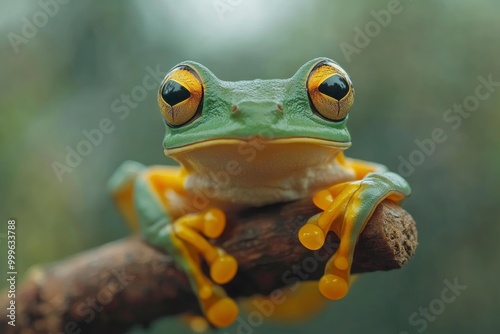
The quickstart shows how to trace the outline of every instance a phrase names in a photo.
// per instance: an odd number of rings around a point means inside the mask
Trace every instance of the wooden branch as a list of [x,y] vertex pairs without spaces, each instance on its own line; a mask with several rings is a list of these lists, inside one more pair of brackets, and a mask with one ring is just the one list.
[[[146,244],[136,236],[105,245],[53,264],[32,269],[25,281],[18,289],[16,299],[16,327],[9,326],[4,315],[0,320],[0,333],[122,333],[136,324],[147,325],[159,317],[199,311],[198,305],[185,276],[175,265],[169,255]],[[256,209],[240,213],[237,217],[228,217],[229,225],[224,234],[214,242],[225,249],[239,261],[239,271],[234,280],[225,286],[230,296],[241,297],[256,294],[268,294],[275,289],[282,288],[299,280],[318,280],[321,276],[329,253],[333,254],[338,245],[338,238],[331,232],[324,248],[316,252],[305,249],[296,238],[298,230],[318,209],[308,200]],[[356,249],[352,271],[358,273],[401,268],[413,255],[417,245],[417,234],[415,222],[407,212],[391,202],[387,201],[380,204],[359,239]],[[0,308],[4,313],[8,304],[6,291],[0,295]]]

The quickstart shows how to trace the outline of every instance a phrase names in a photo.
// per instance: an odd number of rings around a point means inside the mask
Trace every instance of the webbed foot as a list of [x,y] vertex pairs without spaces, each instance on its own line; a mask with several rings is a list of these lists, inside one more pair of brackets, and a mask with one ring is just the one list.
[[[209,243],[205,237],[212,238],[217,238],[224,230],[226,222],[224,213],[217,209],[211,209],[203,212],[190,214],[180,217],[167,227],[171,243],[168,247],[170,251],[175,253],[174,258],[183,267],[200,302],[201,307],[209,322],[214,326],[221,327],[230,325],[236,318],[238,314],[238,308],[234,300],[228,297],[223,288],[217,284],[224,284],[232,280],[237,271],[237,261],[222,249]],[[204,258],[210,267],[210,279],[201,271],[200,256]]]
[[313,201],[323,212],[313,216],[308,221],[299,231],[299,239],[306,248],[316,250],[322,247],[329,231],[333,231],[340,239],[339,248],[326,264],[324,276],[319,280],[319,289],[325,297],[335,300],[343,298],[349,290],[351,268],[355,246],[359,236],[376,207],[382,200],[389,199],[398,202],[411,193],[407,183],[399,175],[389,172],[384,173],[375,173],[367,174],[362,180],[342,183],[321,191],[314,196]]

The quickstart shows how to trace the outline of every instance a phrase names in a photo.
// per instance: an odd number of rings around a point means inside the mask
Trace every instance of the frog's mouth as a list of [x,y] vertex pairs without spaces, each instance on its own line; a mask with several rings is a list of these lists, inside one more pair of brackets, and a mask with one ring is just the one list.
[[165,154],[180,162],[188,171],[198,173],[207,173],[235,169],[239,170],[242,176],[248,174],[254,177],[264,173],[266,178],[273,175],[278,177],[284,173],[291,173],[313,167],[322,166],[331,162],[335,159],[338,153],[350,147],[351,142],[343,142],[307,137],[301,137],[270,139],[256,136],[248,139],[217,139],[195,143],[179,147],[165,149]]
[[268,139],[258,136],[247,139],[224,139],[224,138],[209,140],[171,148],[167,148],[164,150],[166,155],[171,156],[187,151],[189,152],[213,146],[225,146],[238,147],[248,145],[255,147],[259,147],[269,145],[283,145],[304,144],[332,147],[340,149],[346,149],[351,146],[351,142],[344,142],[308,137],[296,137],[272,139]]

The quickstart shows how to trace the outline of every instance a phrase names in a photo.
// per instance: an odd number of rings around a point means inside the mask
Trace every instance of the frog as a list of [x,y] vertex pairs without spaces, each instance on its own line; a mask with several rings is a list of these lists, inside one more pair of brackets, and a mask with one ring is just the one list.
[[[319,213],[309,218],[299,231],[297,237],[302,245],[311,250],[318,250],[324,245],[327,234],[332,231],[339,237],[339,247],[325,265],[324,274],[317,284],[320,292],[328,299],[337,300],[345,297],[350,289],[353,255],[357,240],[377,206],[386,199],[399,205],[412,191],[405,179],[380,164],[346,157],[344,151],[352,145],[347,125],[355,93],[351,79],[345,70],[332,59],[321,57],[306,62],[288,79],[261,79],[238,81],[225,81],[218,78],[206,67],[194,61],[184,61],[170,69],[161,83],[156,97],[165,131],[163,142],[164,154],[177,162],[178,166],[164,165],[148,166],[132,161],[125,161],[111,177],[108,188],[119,210],[133,229],[139,232],[148,243],[166,251],[186,274],[204,315],[212,326],[225,327],[234,322],[239,312],[237,301],[228,296],[223,286],[234,278],[238,269],[237,259],[209,241],[219,237],[231,222],[226,220],[227,214],[279,203],[309,199],[318,207]],[[209,266],[208,274],[201,269],[204,262]]]

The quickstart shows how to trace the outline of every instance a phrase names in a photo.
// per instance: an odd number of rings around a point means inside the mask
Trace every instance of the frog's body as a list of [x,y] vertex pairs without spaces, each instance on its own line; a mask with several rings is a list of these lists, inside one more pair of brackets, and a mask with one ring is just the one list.
[[[167,128],[164,141],[165,153],[180,163],[180,167],[147,167],[131,162],[125,163],[111,179],[110,187],[119,206],[129,222],[139,222],[141,232],[150,243],[165,248],[186,272],[209,321],[216,326],[226,326],[237,317],[237,307],[218,284],[229,282],[236,273],[237,264],[233,257],[208,243],[204,237],[215,238],[221,234],[225,226],[225,212],[310,197],[324,212],[311,218],[298,234],[302,244],[311,250],[320,248],[329,229],[338,234],[341,240],[339,249],[328,263],[320,285],[321,293],[332,299],[342,298],[348,291],[352,255],[357,238],[376,206],[386,198],[399,201],[410,193],[408,184],[398,175],[386,171],[383,166],[343,157],[343,151],[350,146],[350,137],[346,127],[347,114],[354,100],[354,91],[347,73],[329,59],[321,58],[305,63],[291,79],[230,82],[220,81],[206,68],[194,62],[183,62],[169,72],[161,85],[158,100]],[[202,273],[199,263],[201,255],[209,264],[212,281]]]

